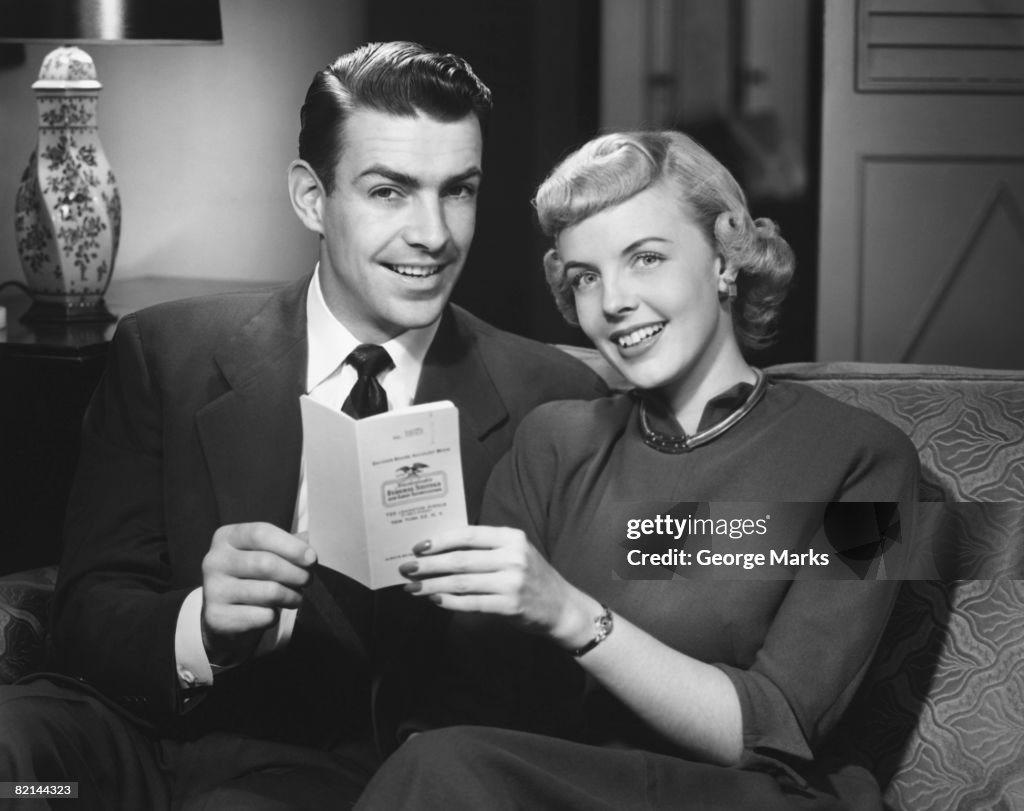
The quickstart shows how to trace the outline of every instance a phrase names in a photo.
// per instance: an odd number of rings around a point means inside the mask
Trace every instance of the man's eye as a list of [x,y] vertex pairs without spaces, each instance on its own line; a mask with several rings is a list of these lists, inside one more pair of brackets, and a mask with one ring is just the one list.
[[462,184],[452,187],[448,191],[448,196],[457,199],[471,199],[475,197],[477,193],[477,187],[466,184]]
[[371,190],[370,196],[376,199],[385,200],[392,200],[397,199],[400,195],[398,190],[392,187],[380,187]]

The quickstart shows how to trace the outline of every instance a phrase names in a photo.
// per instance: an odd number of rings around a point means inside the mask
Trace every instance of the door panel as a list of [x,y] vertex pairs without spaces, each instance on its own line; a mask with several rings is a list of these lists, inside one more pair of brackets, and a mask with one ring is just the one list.
[[1020,338],[1020,309],[1024,304],[1024,215],[1017,201],[1024,200],[1024,163],[981,159],[912,159],[874,155],[863,162],[864,239],[861,329],[858,344],[863,359],[892,359],[907,362],[975,363],[979,358],[989,365],[1016,366],[1021,359],[1020,349],[1011,343]]
[[[1024,94],[1010,91],[1007,53],[1024,52],[1024,5],[1017,17],[1000,6],[998,21],[991,17],[994,6],[981,0],[946,0],[926,10],[919,0],[826,0],[823,117],[820,281],[818,307],[818,358],[963,364],[1024,368],[1024,179]],[[943,76],[942,86],[909,70],[888,75],[898,86],[864,78],[864,71],[877,64],[879,55],[864,47],[866,10],[886,21],[904,20],[881,46],[914,53],[924,45],[933,61],[929,76]],[[997,37],[990,81],[983,81],[975,64],[968,79],[957,84],[963,48],[947,47],[950,40],[966,37],[983,51],[985,34]]]

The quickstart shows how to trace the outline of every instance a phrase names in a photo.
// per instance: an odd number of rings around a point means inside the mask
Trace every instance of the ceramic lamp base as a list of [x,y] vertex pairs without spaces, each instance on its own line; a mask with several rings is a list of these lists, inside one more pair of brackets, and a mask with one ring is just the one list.
[[120,233],[121,203],[116,181],[100,142],[96,111],[101,85],[96,77],[95,65],[89,55],[75,47],[61,47],[49,53],[43,61],[38,80],[33,84],[39,115],[37,144],[19,185],[15,203],[15,229],[18,251],[33,304],[22,320],[29,323],[58,323],[107,322],[114,320],[103,304],[103,296],[113,274]]
[[20,320],[27,324],[56,324],[109,323],[115,321],[116,317],[109,311],[103,299],[84,302],[79,301],[57,302],[35,300]]

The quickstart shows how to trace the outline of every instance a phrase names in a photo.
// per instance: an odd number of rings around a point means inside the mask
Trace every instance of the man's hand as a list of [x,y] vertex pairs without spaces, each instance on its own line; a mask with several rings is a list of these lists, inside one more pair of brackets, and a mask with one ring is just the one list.
[[266,522],[222,526],[214,534],[210,549],[202,563],[203,581],[202,637],[210,664],[225,666],[239,663],[252,654],[262,632],[276,621],[280,609],[298,607],[302,599],[300,590],[310,579],[310,567],[316,562],[316,553],[304,540]]

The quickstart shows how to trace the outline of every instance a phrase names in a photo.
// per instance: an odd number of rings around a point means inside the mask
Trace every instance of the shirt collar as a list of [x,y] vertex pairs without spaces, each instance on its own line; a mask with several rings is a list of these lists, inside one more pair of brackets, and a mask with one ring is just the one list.
[[[354,348],[361,343],[330,311],[323,297],[320,279],[320,267],[318,263],[309,287],[306,300],[307,319],[308,354],[306,392],[311,391],[336,372]],[[440,318],[424,328],[411,329],[382,344],[393,360],[395,367],[389,374],[405,378],[409,392],[414,392],[425,357],[440,324]]]
[[745,404],[754,388],[752,384],[745,382],[741,382],[710,399],[705,407],[697,431],[702,431],[722,421]]

